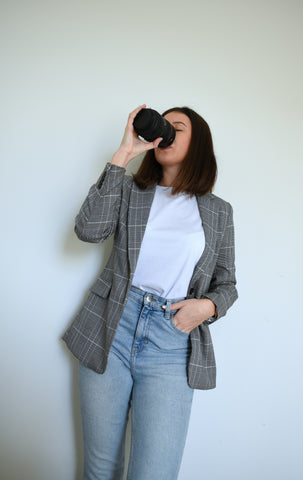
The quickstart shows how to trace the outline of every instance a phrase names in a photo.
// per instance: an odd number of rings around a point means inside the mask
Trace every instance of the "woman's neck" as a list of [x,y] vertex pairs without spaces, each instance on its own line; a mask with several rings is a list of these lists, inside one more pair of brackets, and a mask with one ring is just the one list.
[[174,184],[176,178],[179,171],[179,166],[173,166],[169,167],[165,167],[167,168],[162,167],[162,173],[163,173],[161,181],[159,183],[160,186],[172,187]]

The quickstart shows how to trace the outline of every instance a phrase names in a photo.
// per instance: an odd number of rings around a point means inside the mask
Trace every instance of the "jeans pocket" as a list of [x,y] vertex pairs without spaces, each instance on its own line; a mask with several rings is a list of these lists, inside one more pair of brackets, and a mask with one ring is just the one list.
[[189,334],[189,332],[185,332],[181,330],[175,325],[174,321],[174,317],[177,312],[177,310],[175,313],[171,313],[170,316],[170,324],[174,331],[183,336],[188,336]]

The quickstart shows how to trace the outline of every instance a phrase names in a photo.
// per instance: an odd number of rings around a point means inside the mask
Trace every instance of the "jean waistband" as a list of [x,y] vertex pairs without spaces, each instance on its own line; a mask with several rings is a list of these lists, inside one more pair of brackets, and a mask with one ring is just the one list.
[[145,305],[148,305],[150,309],[162,311],[164,314],[165,312],[165,317],[169,317],[171,310],[171,304],[176,303],[185,299],[187,297],[182,297],[171,299],[167,299],[156,294],[151,292],[147,292],[131,285],[130,295],[132,298]]

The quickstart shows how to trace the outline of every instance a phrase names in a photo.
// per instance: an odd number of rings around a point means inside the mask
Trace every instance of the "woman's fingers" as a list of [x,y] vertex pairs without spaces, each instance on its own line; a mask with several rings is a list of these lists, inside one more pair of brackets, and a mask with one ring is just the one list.
[[154,146],[153,148],[157,148],[163,139],[164,138],[160,137],[156,139],[152,142]]
[[160,143],[163,139],[164,138],[160,137],[156,139],[152,142],[146,143],[147,148],[146,149],[148,150],[153,149],[158,147]]
[[133,122],[136,116],[139,112],[141,110],[144,108],[146,108],[146,104],[144,104],[138,107],[129,114],[128,121],[128,126],[133,125]]
[[182,300],[182,301],[176,303],[172,303],[171,306],[171,310],[178,310],[183,307],[187,304],[186,300]]

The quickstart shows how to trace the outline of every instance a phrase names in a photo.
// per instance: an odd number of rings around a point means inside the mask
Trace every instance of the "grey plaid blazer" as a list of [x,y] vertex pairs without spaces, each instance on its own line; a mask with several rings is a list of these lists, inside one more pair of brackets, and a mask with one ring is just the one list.
[[[139,252],[155,191],[155,187],[149,187],[145,190],[141,190],[130,176],[125,176],[125,169],[108,163],[96,184],[92,186],[76,218],[75,231],[78,237],[82,240],[95,243],[102,242],[114,233],[114,245],[106,267],[91,288],[87,299],[63,337],[69,349],[81,363],[99,373],[103,373],[106,368],[108,354],[130,290]],[[194,270],[188,289],[187,298],[210,298],[217,307],[217,317],[204,322],[190,333],[190,357],[188,363],[188,383],[192,388],[209,389],[216,387],[216,369],[214,353],[209,327],[210,323],[223,316],[237,298],[234,259],[234,235],[231,205],[211,193],[197,198],[205,235],[205,249]]]

